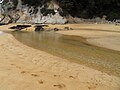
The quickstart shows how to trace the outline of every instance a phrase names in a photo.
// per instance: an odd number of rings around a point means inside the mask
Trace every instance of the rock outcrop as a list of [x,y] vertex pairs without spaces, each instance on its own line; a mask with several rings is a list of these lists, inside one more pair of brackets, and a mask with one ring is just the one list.
[[4,4],[3,2],[3,11],[1,15],[2,16],[3,16],[5,17],[0,19],[3,20],[0,22],[5,23],[10,23],[14,22],[23,23],[45,23],[50,24],[48,23],[53,24],[63,24],[67,22],[66,18],[60,15],[60,10],[62,10],[59,6],[55,1],[56,0],[51,0],[50,2],[46,3],[41,6],[42,5],[35,7],[36,6],[32,6],[25,4],[23,5],[21,0],[18,0],[17,4],[14,3],[14,0],[10,0],[8,1],[5,0]]

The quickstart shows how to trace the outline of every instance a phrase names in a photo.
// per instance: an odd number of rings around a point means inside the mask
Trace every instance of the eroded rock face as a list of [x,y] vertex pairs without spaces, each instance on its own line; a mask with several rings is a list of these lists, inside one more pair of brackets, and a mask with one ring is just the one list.
[[36,14],[33,13],[32,15],[29,11],[29,9],[27,6],[26,9],[22,10],[24,11],[20,13],[20,19],[16,22],[30,23],[46,23],[59,24],[63,24],[67,22],[67,20],[58,13],[60,12],[55,12],[55,14],[49,13],[47,15],[43,15],[40,10],[40,7],[38,7],[38,9],[36,10],[38,10]]
[[[55,24],[63,24],[67,22],[67,20],[59,14],[59,13],[61,9],[57,3],[55,2],[53,1],[55,0],[51,0],[51,2],[46,3],[41,6],[33,7],[35,6],[29,6],[26,4],[22,5],[22,1],[21,0],[17,0],[19,1],[17,3],[15,7],[15,3],[14,0],[12,0],[10,1],[14,3],[12,4],[14,4],[12,8],[9,8],[7,4],[8,3],[10,2],[6,0],[5,1],[4,7],[3,11],[4,9],[5,20],[1,21],[4,22],[11,22],[9,21],[13,22],[26,23],[46,23],[50,24],[48,23]],[[13,13],[8,13],[10,12],[15,12]],[[9,19],[6,19],[7,18]]]

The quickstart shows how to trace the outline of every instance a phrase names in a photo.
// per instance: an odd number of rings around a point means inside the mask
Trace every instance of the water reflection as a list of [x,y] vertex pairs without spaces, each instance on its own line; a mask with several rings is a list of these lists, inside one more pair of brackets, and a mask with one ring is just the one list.
[[120,76],[120,52],[106,49],[93,46],[85,42],[84,38],[73,36],[68,36],[57,34],[53,31],[49,32],[39,32],[41,33],[34,32],[30,33],[20,32],[15,32],[11,33],[15,36],[16,39],[25,44],[31,47],[42,50],[44,51],[60,57],[65,58],[71,61],[86,65],[108,73],[110,74],[110,73],[114,75]]

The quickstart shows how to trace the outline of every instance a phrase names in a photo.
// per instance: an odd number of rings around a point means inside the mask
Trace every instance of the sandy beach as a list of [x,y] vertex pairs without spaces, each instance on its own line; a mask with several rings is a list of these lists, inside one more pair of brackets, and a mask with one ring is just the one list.
[[[57,57],[45,52],[31,48],[17,41],[11,34],[5,34],[7,33],[3,34],[0,34],[0,90],[61,90],[111,90],[120,90],[120,78],[115,76],[109,75],[103,72],[75,63],[68,61],[68,60]],[[101,38],[106,37],[111,37],[111,38],[115,35],[116,39],[110,39],[114,41],[110,42],[110,40],[109,43],[111,43],[119,41],[119,35],[120,37],[119,30],[117,29],[118,30],[115,29],[115,33],[113,32],[109,32],[99,31],[101,33],[98,33],[98,31],[83,30],[60,31],[58,33],[64,34],[67,35],[78,35],[88,39],[87,40],[93,44],[97,45],[96,42],[102,42],[102,44],[107,41],[109,40],[104,39],[104,41],[101,41]],[[62,25],[51,25],[50,28],[56,28],[54,27],[63,28],[67,26]],[[1,25],[0,30],[5,31],[9,31],[9,29],[4,29],[9,27],[2,26]],[[102,30],[114,31],[113,30],[113,29],[106,28]],[[80,27],[68,25],[69,27],[73,28],[77,27],[77,29]],[[115,43],[115,49],[117,44],[117,50],[119,47],[119,43]],[[98,40],[93,40],[100,37],[100,41]],[[83,25],[83,29],[87,26]],[[95,29],[99,26],[96,26]],[[89,28],[91,27],[93,26],[89,26]],[[117,26],[115,28],[119,28]],[[105,43],[104,46],[105,48]]]
[[88,24],[84,25],[86,24],[78,25],[78,24],[74,26],[70,25],[67,26],[75,29],[68,31],[60,31],[56,33],[67,35],[80,36],[86,39],[87,42],[93,45],[106,48],[114,50],[120,51],[120,26],[110,25],[104,24],[106,25],[102,24],[97,25],[95,24]]

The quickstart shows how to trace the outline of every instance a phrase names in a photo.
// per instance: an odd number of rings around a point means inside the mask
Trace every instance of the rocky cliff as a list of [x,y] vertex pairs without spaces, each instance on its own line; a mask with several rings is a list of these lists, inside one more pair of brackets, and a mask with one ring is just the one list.
[[59,12],[62,12],[62,10],[59,6],[57,2],[55,0],[47,1],[43,3],[36,5],[31,5],[26,2],[26,0],[22,0],[24,1],[20,0],[16,1],[17,0],[4,0],[3,4],[2,5],[2,11],[1,18],[1,22],[6,23],[18,22],[19,23],[48,23],[57,24],[55,23],[59,24],[63,24],[67,22],[66,18],[65,18],[59,14],[61,13]]
[[[80,22],[87,21],[87,22],[92,20],[93,21],[97,21],[99,20],[101,22],[99,19],[106,19],[109,21],[119,20],[120,18],[120,0],[4,0],[4,2],[2,5],[3,9],[1,10],[0,11],[2,11],[2,13],[0,21],[5,22],[14,22],[37,23],[57,23],[62,24],[68,22],[66,21],[76,22]],[[84,19],[86,20],[83,20]]]

